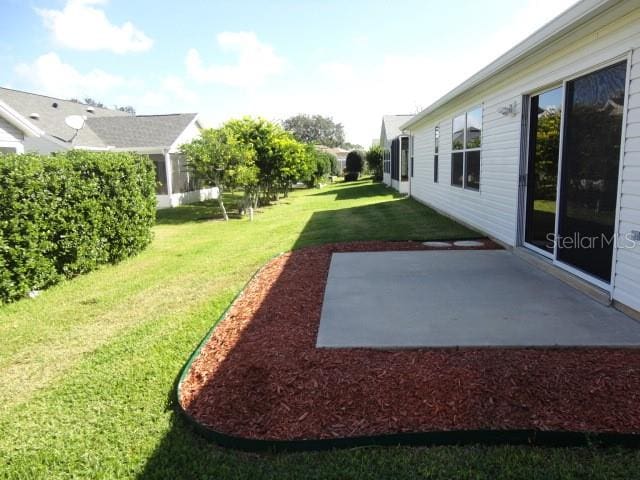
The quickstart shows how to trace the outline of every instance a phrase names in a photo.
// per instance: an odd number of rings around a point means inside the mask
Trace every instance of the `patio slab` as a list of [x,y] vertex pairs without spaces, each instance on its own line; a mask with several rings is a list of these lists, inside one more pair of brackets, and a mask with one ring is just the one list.
[[506,251],[468,251],[412,251],[336,253],[332,256],[323,303],[317,341],[317,347],[370,347],[377,348],[412,347],[526,347],[583,346],[640,347],[640,323],[612,308],[599,303],[579,291]]

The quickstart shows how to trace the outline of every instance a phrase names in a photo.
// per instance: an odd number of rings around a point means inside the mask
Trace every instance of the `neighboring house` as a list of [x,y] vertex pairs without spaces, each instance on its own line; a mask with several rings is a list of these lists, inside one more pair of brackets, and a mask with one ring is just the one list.
[[622,309],[640,310],[640,7],[639,1],[585,0],[578,3],[404,124],[399,127],[413,137],[415,166],[410,179],[410,196],[500,241],[560,275],[567,275],[597,294],[611,298]]
[[24,144],[26,139],[41,137],[44,133],[37,127],[0,99],[0,153],[24,153]]
[[[179,152],[179,146],[197,137],[202,127],[197,114],[135,115],[123,112],[11,89],[0,88],[0,152],[14,151],[18,153],[33,152],[48,154],[71,149],[81,149],[101,151],[131,151],[149,155],[156,168],[158,209],[217,197],[218,188],[200,188],[187,170],[183,156]],[[85,118],[84,126],[78,132],[64,123],[70,115],[79,115]]]
[[349,152],[349,150],[344,149],[340,147],[329,147],[322,145],[316,145],[317,150],[322,152],[329,153],[335,156],[337,160],[338,172],[342,173],[346,167],[346,158]]
[[411,115],[384,115],[382,121],[380,137],[380,145],[383,151],[383,182],[402,193],[409,193],[409,172],[410,168],[409,153],[409,136],[404,134],[400,126],[414,117]]

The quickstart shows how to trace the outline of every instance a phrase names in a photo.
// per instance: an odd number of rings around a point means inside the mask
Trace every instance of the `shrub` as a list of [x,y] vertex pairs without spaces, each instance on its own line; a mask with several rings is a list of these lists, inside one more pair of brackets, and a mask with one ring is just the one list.
[[327,157],[330,163],[330,175],[334,176],[338,176],[342,173],[339,169],[337,157],[335,155],[328,153],[324,153]]
[[331,173],[332,163],[332,159],[336,159],[333,155],[315,150],[315,147],[308,144],[309,166],[306,178],[304,180],[305,185],[310,188],[318,187],[323,182],[328,181],[328,178]]
[[29,291],[46,288],[62,279],[93,270],[102,264],[117,262],[144,249],[151,240],[151,228],[155,219],[155,177],[153,165],[146,156],[130,153],[72,151],[55,156],[25,155],[0,155],[0,304],[25,296]]
[[373,175],[375,181],[381,181],[383,178],[383,154],[382,149],[380,145],[373,145],[366,153],[366,161],[369,172]]
[[345,181],[353,181],[358,179],[359,175],[362,171],[364,162],[363,156],[361,152],[356,150],[352,150],[354,151],[349,152],[346,158],[346,168]]

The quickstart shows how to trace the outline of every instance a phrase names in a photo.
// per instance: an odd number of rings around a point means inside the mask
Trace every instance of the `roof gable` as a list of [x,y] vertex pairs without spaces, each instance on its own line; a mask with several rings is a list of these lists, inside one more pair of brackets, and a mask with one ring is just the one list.
[[413,118],[413,115],[384,115],[383,118],[382,131],[387,140],[392,139],[402,134],[401,126],[406,122]]
[[[0,99],[37,127],[48,135],[64,142],[69,142],[77,132],[65,124],[65,118],[70,115],[81,115],[89,118],[100,117],[132,117],[128,113],[120,111],[97,107],[92,108],[93,112],[88,111],[89,106],[85,104],[32,93],[4,88],[0,88]],[[94,147],[101,147],[105,145],[96,134],[89,129],[83,128],[78,134],[77,140]],[[31,118],[31,114],[39,114],[37,119]]]
[[198,115],[194,113],[186,114],[147,115],[120,117],[113,117],[91,118],[87,119],[87,125],[102,141],[105,145],[117,148],[147,148],[154,147],[169,148]]

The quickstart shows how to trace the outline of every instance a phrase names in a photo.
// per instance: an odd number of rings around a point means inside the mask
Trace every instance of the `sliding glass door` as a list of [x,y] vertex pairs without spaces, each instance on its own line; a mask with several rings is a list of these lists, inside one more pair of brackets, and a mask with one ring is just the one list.
[[570,81],[566,85],[566,103],[563,146],[557,255],[558,259],[608,283],[611,278],[612,257],[614,244],[615,221],[626,75],[626,61]]
[[618,195],[618,182],[627,64],[622,62],[565,82],[564,86],[530,97],[527,190],[525,216],[525,242],[557,261],[605,283],[610,283],[614,243],[616,206]]
[[555,230],[556,223],[558,166],[560,139],[560,129],[562,106],[562,86],[530,97],[529,140],[529,159],[527,177],[527,194],[525,241],[529,244],[549,254],[553,254]]

